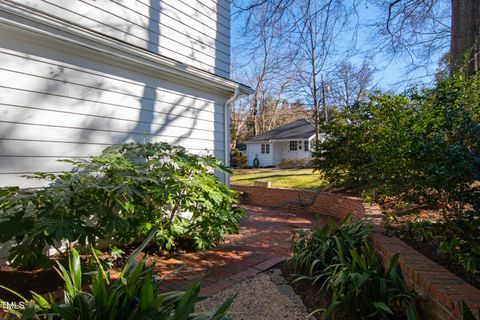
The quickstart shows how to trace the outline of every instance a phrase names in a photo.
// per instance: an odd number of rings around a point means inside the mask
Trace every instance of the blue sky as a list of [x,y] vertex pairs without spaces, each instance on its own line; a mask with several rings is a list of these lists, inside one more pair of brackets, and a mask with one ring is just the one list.
[[[444,52],[440,53],[427,63],[430,71],[420,70],[415,71],[409,70],[410,62],[405,55],[392,59],[390,55],[385,52],[380,52],[370,59],[371,66],[376,69],[374,77],[373,84],[379,89],[399,92],[404,90],[415,83],[430,83],[434,77],[425,75],[434,71],[437,67],[437,63]],[[372,6],[360,5],[359,16],[361,25],[357,32],[358,36],[356,46],[358,53],[348,60],[354,64],[360,64],[365,58],[365,54],[370,55],[372,46],[376,39],[371,30],[367,25],[380,18],[383,19],[385,13]],[[249,57],[245,55],[243,50],[239,49],[238,46],[243,37],[242,20],[239,16],[234,14],[232,21],[232,52],[236,55],[233,60],[240,61],[248,61]],[[351,37],[345,34],[345,41],[339,40],[337,45],[351,48]],[[236,11],[233,7],[232,12]]]

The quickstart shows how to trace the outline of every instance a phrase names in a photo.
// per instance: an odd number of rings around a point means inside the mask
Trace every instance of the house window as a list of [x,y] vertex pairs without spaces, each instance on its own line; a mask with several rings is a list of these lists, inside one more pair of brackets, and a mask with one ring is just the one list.
[[304,151],[309,151],[309,142],[310,141],[306,140],[304,142]]
[[298,142],[296,141],[290,141],[290,151],[297,151],[297,149],[298,145],[297,147]]
[[268,144],[261,144],[261,153],[264,154],[270,154],[270,145]]

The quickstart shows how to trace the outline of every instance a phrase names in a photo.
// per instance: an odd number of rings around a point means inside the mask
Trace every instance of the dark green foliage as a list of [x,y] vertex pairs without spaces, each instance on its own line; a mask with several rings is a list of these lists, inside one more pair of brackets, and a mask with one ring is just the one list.
[[57,175],[38,173],[33,178],[51,180],[50,187],[32,190],[5,189],[0,195],[0,242],[5,242],[13,239],[16,244],[10,252],[10,259],[14,264],[30,265],[45,261],[42,251],[45,247],[58,244],[62,241],[77,242],[81,245],[95,244],[97,239],[111,238],[121,243],[140,242],[154,226],[159,225],[153,241],[159,250],[196,249],[210,248],[222,241],[225,233],[236,233],[243,211],[238,207],[236,194],[220,182],[213,172],[225,173],[229,170],[212,156],[200,156],[189,153],[181,147],[173,147],[165,143],[155,143],[143,144],[132,143],[108,148],[101,155],[84,162],[71,162],[75,170]]
[[478,212],[468,211],[458,215],[451,215],[449,221],[435,222],[424,220],[415,220],[404,223],[396,227],[392,226],[387,220],[386,227],[389,232],[406,241],[423,242],[436,248],[439,255],[443,256],[447,260],[462,266],[466,272],[477,274],[480,273],[480,216]]
[[[463,300],[461,303],[461,305],[462,319],[465,320],[477,320],[477,319],[470,308],[468,306]],[[477,312],[479,315],[480,313],[480,307]]]
[[91,162],[84,166],[85,170],[100,173],[109,184],[126,187],[121,200],[122,210],[129,224],[128,232],[121,235],[126,240],[134,240],[149,233],[154,224],[160,226],[153,240],[161,249],[174,250],[178,247],[200,249],[209,248],[222,241],[224,234],[237,232],[238,224],[243,212],[237,205],[236,193],[230,190],[213,175],[213,171],[225,173],[230,171],[212,156],[199,156],[188,153],[184,148],[161,144],[130,144],[107,149],[101,157],[94,158]]
[[360,247],[346,252],[344,261],[330,266],[325,271],[326,276],[324,284],[326,289],[332,293],[332,302],[325,310],[325,317],[329,319],[338,308],[355,319],[389,319],[399,315],[406,310],[407,320],[416,319],[417,315],[413,300],[416,295],[412,292],[407,292],[398,264],[399,253],[391,257],[384,268],[374,249],[370,245],[365,244]]
[[37,178],[49,178],[57,184],[48,188],[19,190],[11,189],[0,197],[0,242],[6,242],[12,240],[17,244],[10,249],[9,259],[14,265],[35,266],[44,266],[49,262],[44,252],[47,246],[58,246],[63,239],[72,242],[77,241],[80,245],[95,244],[97,238],[101,238],[115,230],[124,229],[127,221],[114,208],[118,207],[116,200],[117,193],[115,187],[99,184],[93,176],[65,172],[59,175],[49,175],[37,174]]
[[325,225],[319,230],[308,231],[302,230],[294,231],[294,240],[292,243],[293,256],[290,260],[296,270],[307,271],[311,277],[319,270],[323,270],[331,265],[339,262],[339,257],[337,249],[341,248],[341,253],[357,246],[366,241],[371,232],[371,228],[360,221],[354,222],[350,214],[340,227],[332,220],[328,220]]
[[478,186],[480,179],[480,72],[468,78],[460,74],[439,80],[434,88],[420,91],[412,90],[401,95],[379,94],[372,96],[369,102],[341,110],[331,122],[324,128],[329,138],[320,145],[320,152],[316,153],[315,163],[329,183],[354,190],[373,201],[394,200],[404,203],[426,204],[431,208],[440,208],[444,218],[437,223],[417,221],[400,226],[395,232],[400,238],[430,244],[446,259],[461,265],[469,272],[476,273],[480,272],[480,190]]
[[295,281],[306,280],[319,287],[323,293],[329,292],[332,297],[331,303],[324,309],[316,310],[323,312],[323,318],[330,319],[339,309],[354,319],[391,319],[406,311],[407,319],[416,319],[417,315],[413,301],[414,293],[407,291],[398,264],[398,254],[391,257],[385,267],[367,240],[372,230],[362,222],[353,222],[351,215],[338,227],[332,222],[328,222],[322,229],[309,232],[302,232],[293,244],[293,256],[290,260],[301,274]]
[[233,168],[245,168],[247,164],[247,157],[237,149],[232,149],[230,153],[230,166]]
[[225,314],[233,300],[227,300],[216,312],[208,314],[196,314],[194,309],[197,302],[201,300],[199,293],[201,287],[200,283],[196,282],[189,286],[185,292],[172,292],[160,293],[153,274],[153,267],[146,267],[145,258],[137,262],[136,256],[144,248],[150,237],[127,261],[122,269],[119,279],[112,282],[97,257],[94,249],[92,252],[98,263],[95,271],[91,273],[91,282],[90,289],[86,290],[83,282],[85,274],[82,274],[81,262],[78,252],[73,248],[68,260],[68,266],[64,267],[59,262],[57,271],[64,281],[64,296],[61,302],[57,301],[51,296],[47,299],[40,295],[32,292],[33,301],[28,301],[23,297],[26,309],[17,311],[11,310],[7,319],[20,318],[26,320],[40,319],[65,320],[101,320],[124,319],[151,319],[168,320],[209,319],[213,320],[226,319]]
[[379,94],[372,96],[368,103],[360,104],[340,111],[330,123],[322,128],[328,136],[327,140],[320,143],[320,150],[315,156],[315,166],[324,173],[325,177],[331,184],[356,190],[368,198],[379,201],[392,196],[409,201],[426,201],[438,203],[445,211],[461,207],[466,203],[477,206],[479,199],[477,190],[471,184],[480,179],[480,74],[466,79],[461,75],[456,75],[451,78],[440,80],[434,89],[419,91],[412,90],[401,95]]
[[307,168],[312,167],[312,162],[310,158],[306,158],[302,159],[283,159],[279,165],[279,167],[283,169],[298,168]]

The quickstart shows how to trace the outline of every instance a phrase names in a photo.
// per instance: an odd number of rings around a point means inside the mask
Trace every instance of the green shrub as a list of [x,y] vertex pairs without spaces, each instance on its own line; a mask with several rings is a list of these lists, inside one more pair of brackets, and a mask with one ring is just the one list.
[[173,147],[164,143],[156,144],[130,144],[107,149],[102,156],[93,158],[91,162],[84,165],[85,170],[101,173],[101,179],[112,185],[122,186],[126,187],[121,203],[125,217],[129,224],[128,232],[119,235],[119,240],[135,240],[148,234],[154,225],[160,226],[153,240],[159,248],[171,251],[178,248],[187,249],[202,249],[209,248],[223,241],[224,234],[237,232],[240,219],[243,215],[243,211],[238,205],[236,193],[228,189],[213,173],[230,173],[227,167],[211,156],[200,156],[189,153],[181,147]]
[[374,249],[367,244],[357,249],[350,249],[349,258],[337,264],[329,266],[325,271],[325,289],[332,293],[332,302],[324,311],[324,315],[328,320],[338,308],[355,319],[386,319],[393,318],[406,311],[406,315],[409,320],[418,319],[413,299],[416,295],[412,292],[407,292],[398,264],[399,253],[391,257],[384,268]]
[[[349,215],[339,227],[333,220],[328,220],[324,226],[318,230],[308,231],[302,230],[294,231],[294,235],[292,243],[292,248],[293,254],[289,262],[294,266],[295,270],[308,273],[310,277],[314,277],[326,268],[331,265],[339,262],[339,255],[351,248],[355,248],[361,243],[366,241],[371,232],[371,228],[361,221],[353,221],[352,215]],[[337,250],[341,248],[340,252]]]
[[316,310],[316,312],[323,312],[323,317],[329,319],[340,309],[354,319],[390,319],[406,311],[407,319],[416,319],[417,315],[413,301],[414,293],[408,293],[398,266],[398,254],[393,256],[384,268],[374,249],[369,244],[367,239],[371,232],[370,228],[360,221],[354,222],[350,216],[337,228],[333,222],[328,222],[322,229],[299,233],[293,244],[293,256],[290,261],[301,272],[295,281],[308,280],[314,285],[318,285],[323,293],[328,292],[332,295],[332,301],[326,308]]
[[472,187],[472,183],[480,179],[480,84],[480,74],[467,78],[457,74],[450,78],[440,80],[435,88],[421,91],[412,90],[400,95],[386,94],[373,95],[368,103],[359,104],[338,112],[335,118],[322,128],[328,138],[319,145],[319,152],[315,154],[315,166],[323,172],[327,181],[335,186],[342,186],[355,190],[376,201],[381,201],[392,196],[412,202],[434,202],[446,211],[451,211],[457,208],[462,209],[465,202],[476,206],[480,203],[477,189]]
[[476,274],[480,273],[480,232],[480,216],[478,212],[472,211],[467,211],[458,215],[454,215],[447,221],[433,221],[416,219],[394,226],[387,220],[386,227],[389,233],[393,234],[403,240],[417,242],[423,242],[436,249],[438,254],[447,260],[463,267],[466,272]]
[[[233,299],[227,300],[215,313],[207,314],[195,314],[194,309],[197,302],[201,300],[199,293],[201,285],[197,282],[188,287],[185,292],[172,292],[160,293],[158,285],[153,274],[153,267],[147,267],[144,258],[137,263],[135,257],[145,246],[147,241],[131,255],[122,269],[119,279],[112,282],[97,257],[94,249],[92,252],[98,263],[95,271],[91,273],[91,281],[90,290],[85,290],[80,257],[76,250],[72,248],[67,269],[59,263],[57,271],[64,281],[65,286],[63,299],[59,302],[51,296],[47,299],[40,295],[32,292],[33,300],[29,301],[19,295],[26,307],[24,310],[11,310],[6,319],[20,318],[25,320],[42,319],[86,320],[129,319],[170,319],[174,320],[201,319],[226,319],[224,316]],[[1,288],[13,291],[0,285]]]
[[291,160],[283,159],[281,162],[279,166],[283,169],[298,168],[307,168],[312,166],[312,159],[308,158],[304,158],[300,159],[289,159]]
[[213,172],[228,173],[228,169],[212,156],[200,156],[189,153],[181,147],[173,147],[165,143],[154,143],[144,144],[131,143],[107,148],[101,156],[91,158],[87,161],[69,162],[74,166],[74,170],[56,175],[39,173],[32,178],[50,180],[51,186],[34,190],[6,189],[0,193],[0,243],[12,240],[17,244],[11,249],[9,259],[16,265],[37,265],[47,259],[42,253],[46,246],[55,246],[63,241],[83,245],[96,243],[97,239],[112,238],[120,243],[141,242],[155,225],[159,226],[153,241],[158,250],[174,251],[180,249],[195,250],[209,248],[223,241],[224,234],[237,232],[243,211],[237,204],[237,195],[221,183]]
[[233,168],[245,168],[247,164],[247,156],[242,153],[237,149],[232,149],[230,153],[230,166]]
[[35,177],[41,179],[48,179],[56,184],[49,187],[34,189],[27,189],[9,188],[0,192],[0,242],[6,242],[12,240],[15,244],[9,251],[9,260],[13,265],[34,266],[44,267],[51,262],[45,255],[45,250],[50,246],[56,247],[59,253],[63,255],[58,247],[66,240],[68,247],[75,242],[83,246],[90,244],[95,245],[98,238],[104,238],[115,231],[125,230],[128,225],[117,199],[122,196],[120,188],[102,183],[96,177],[77,173],[64,172],[58,175],[36,174]]

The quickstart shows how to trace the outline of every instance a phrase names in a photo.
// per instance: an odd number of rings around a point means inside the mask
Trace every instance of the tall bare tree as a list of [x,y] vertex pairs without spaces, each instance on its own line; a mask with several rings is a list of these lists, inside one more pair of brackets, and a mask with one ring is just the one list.
[[452,72],[467,63],[466,73],[471,74],[478,70],[479,54],[478,42],[480,35],[480,1],[476,0],[395,0],[388,3],[386,28],[392,43],[413,57],[416,49],[423,54],[419,58],[425,58],[436,52],[441,57],[443,53],[450,51],[450,65]]
[[[296,17],[296,24],[292,34],[294,35],[293,40],[296,46],[295,59],[296,74],[300,84],[300,88],[303,88],[310,97],[313,104],[313,120],[315,127],[315,145],[318,145],[319,139],[320,103],[320,73],[324,71],[326,59],[330,50],[332,42],[335,19],[329,15],[331,2],[321,9],[317,8],[317,2],[310,0],[301,1],[299,9],[300,17]],[[291,12],[298,12],[295,9]]]
[[237,74],[237,80],[247,83],[254,88],[254,92],[246,102],[249,106],[249,113],[247,121],[249,128],[251,128],[253,135],[259,134],[272,128],[272,122],[276,110],[285,98],[284,94],[287,93],[292,82],[292,72],[282,67],[289,62],[288,52],[283,37],[283,28],[284,24],[279,20],[268,19],[270,13],[268,5],[259,5],[255,9],[248,17],[248,21],[245,25],[245,31],[244,40],[241,46],[242,53],[248,57],[242,68],[242,74]]
[[237,148],[237,144],[245,140],[248,136],[248,118],[250,111],[250,106],[247,99],[238,99],[236,102],[230,105],[230,148],[233,149]]
[[[283,78],[285,74],[293,75],[293,82],[288,84],[294,86],[297,93],[307,104],[312,106],[313,120],[318,131],[322,96],[321,91],[321,74],[334,65],[332,58],[336,58],[334,40],[339,36],[341,28],[350,24],[352,16],[341,0],[318,1],[314,0],[280,0],[276,3],[270,0],[258,2],[246,8],[248,12],[247,24],[255,26],[256,36],[261,40],[265,34],[261,31],[267,26],[273,25],[283,31],[276,33],[283,45],[287,44],[283,56],[275,52],[275,56],[283,62],[279,65]],[[256,90],[253,98],[252,112],[257,112],[258,109],[254,107],[260,92]],[[258,21],[258,11],[265,12]],[[260,86],[261,82],[257,81],[256,85]],[[318,133],[315,138],[318,140]]]
[[345,107],[352,106],[355,102],[364,100],[367,94],[370,89],[373,78],[373,70],[367,61],[364,61],[359,67],[349,62],[341,62],[328,76],[328,84],[330,88],[329,99],[328,99],[330,103],[338,107]]
[[[464,63],[465,54],[469,65],[467,73],[475,72],[479,62],[479,49],[478,40],[480,36],[480,0],[367,0],[361,1],[349,0],[342,3],[343,7],[350,7],[352,12],[356,12],[361,5],[375,6],[383,13],[369,26],[373,32],[372,39],[377,49],[382,52],[388,51],[393,55],[404,55],[408,57],[412,68],[426,68],[426,61],[433,62],[429,59],[440,59],[446,53],[450,52],[451,65],[453,70]],[[266,19],[273,20],[282,15],[298,2],[303,0],[247,0],[246,4],[237,6],[242,10],[252,11],[260,3],[268,5],[271,10]],[[334,0],[317,0],[318,5],[334,3]]]

